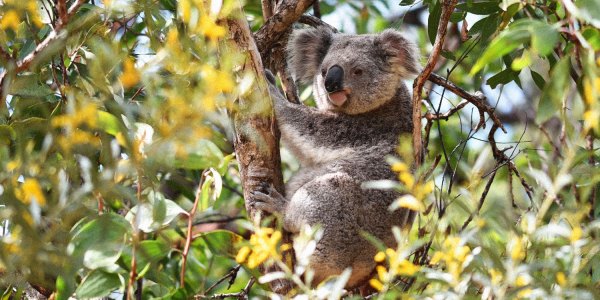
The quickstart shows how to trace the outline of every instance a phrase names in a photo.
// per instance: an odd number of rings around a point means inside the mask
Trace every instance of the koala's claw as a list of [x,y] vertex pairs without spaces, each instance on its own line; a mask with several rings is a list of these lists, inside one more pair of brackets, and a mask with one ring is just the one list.
[[265,76],[266,78],[269,82],[270,83],[274,85],[276,84],[276,80],[275,76],[269,69],[265,69]]
[[282,213],[284,212],[287,201],[272,185],[268,185],[264,192],[260,190],[253,191],[252,193],[251,205],[257,209],[270,213]]

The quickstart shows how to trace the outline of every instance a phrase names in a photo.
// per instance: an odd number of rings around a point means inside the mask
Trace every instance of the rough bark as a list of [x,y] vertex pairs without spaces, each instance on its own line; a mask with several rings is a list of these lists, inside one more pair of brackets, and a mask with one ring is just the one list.
[[[280,193],[284,192],[279,149],[279,132],[274,117],[267,84],[264,75],[262,61],[246,20],[242,16],[227,20],[227,25],[230,35],[230,39],[235,46],[238,53],[246,53],[247,57],[243,69],[255,74],[255,83],[253,89],[246,95],[239,99],[238,108],[234,115],[235,138],[234,142],[236,155],[239,165],[245,203],[248,214],[251,219],[262,218],[264,214],[251,205],[251,192],[256,189],[256,180],[266,184],[272,184]],[[293,288],[291,282],[284,280],[271,281],[271,288],[274,292],[285,294]],[[288,232],[283,232],[283,243],[291,243],[291,237]],[[284,256],[284,261],[292,261],[294,253],[286,252]],[[265,272],[275,271],[275,269],[269,269]],[[257,178],[255,174],[262,174]]]

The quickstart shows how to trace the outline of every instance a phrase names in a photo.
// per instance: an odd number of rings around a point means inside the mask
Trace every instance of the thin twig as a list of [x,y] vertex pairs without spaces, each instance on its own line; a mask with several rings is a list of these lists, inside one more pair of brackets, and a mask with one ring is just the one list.
[[252,277],[247,284],[240,292],[234,293],[229,293],[210,295],[212,296],[199,295],[195,296],[195,299],[220,299],[231,298],[244,299],[248,299],[248,295],[251,288],[255,282],[255,278],[253,277]]
[[241,266],[239,263],[238,265],[234,267],[224,276],[204,291],[204,296],[217,286],[224,281],[229,278],[229,286],[230,288],[236,278],[238,273]]
[[185,245],[182,254],[182,265],[180,275],[180,287],[184,286],[186,266],[188,255],[192,240],[192,235],[193,223],[194,216],[197,210],[198,204],[200,200],[202,192],[202,186],[206,177],[206,171],[202,174],[202,178],[199,183],[197,189],[194,202],[192,207],[189,213],[187,213],[188,221],[186,239]]
[[489,191],[494,180],[495,176],[498,172],[494,171],[491,176],[488,180],[481,196],[479,202],[476,212],[470,215],[461,228],[463,231],[472,220],[474,215],[479,215],[481,209],[483,205]]
[[485,123],[485,119],[482,113],[487,113],[490,117],[495,125],[502,129],[503,133],[508,133],[499,119],[494,112],[495,111],[486,101],[486,97],[479,91],[473,94],[472,94],[457,86],[455,84],[443,77],[432,72],[428,78],[428,80],[449,90],[466,100],[477,108],[480,114],[480,119],[479,123],[476,128],[477,129],[486,127]]

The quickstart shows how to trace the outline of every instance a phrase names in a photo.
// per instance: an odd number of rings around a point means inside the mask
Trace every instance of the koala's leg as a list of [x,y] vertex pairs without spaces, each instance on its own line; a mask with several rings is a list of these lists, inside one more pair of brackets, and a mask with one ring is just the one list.
[[342,172],[324,174],[316,177],[302,186],[291,196],[285,216],[284,225],[291,230],[298,230],[302,225],[307,224],[313,226],[319,225],[323,230],[323,236],[318,242],[315,250],[310,259],[310,266],[315,272],[314,284],[325,280],[328,276],[338,275],[347,268],[352,268],[352,274],[348,284],[351,286],[356,285],[368,278],[375,266],[373,258],[376,253],[375,247],[360,235],[364,228],[360,224],[363,218],[375,218],[379,216],[364,216],[365,212],[362,203],[367,200],[367,196],[359,183],[346,173]]

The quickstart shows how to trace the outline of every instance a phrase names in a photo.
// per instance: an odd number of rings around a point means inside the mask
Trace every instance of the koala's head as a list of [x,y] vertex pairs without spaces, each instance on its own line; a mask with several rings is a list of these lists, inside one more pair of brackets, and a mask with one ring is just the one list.
[[305,83],[313,82],[313,91],[319,109],[338,111],[348,114],[358,114],[370,111],[377,108],[391,99],[396,92],[402,80],[419,72],[418,56],[415,45],[407,40],[397,31],[389,29],[379,34],[360,35],[336,34],[324,27],[294,31],[288,45],[288,65],[295,79]]

